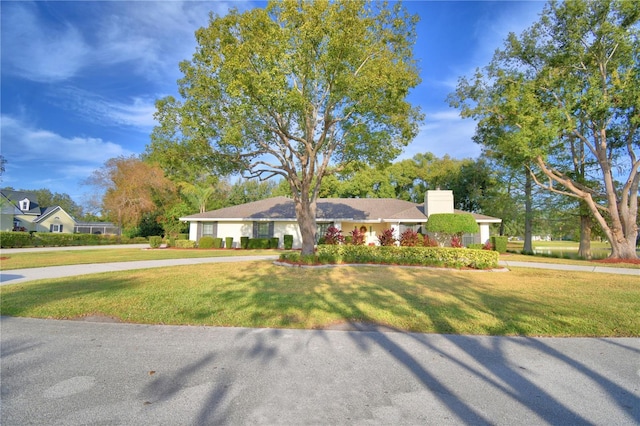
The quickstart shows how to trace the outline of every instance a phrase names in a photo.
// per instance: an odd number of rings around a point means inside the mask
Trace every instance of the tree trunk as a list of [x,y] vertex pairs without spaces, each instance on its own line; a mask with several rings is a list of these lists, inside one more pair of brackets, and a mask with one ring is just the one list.
[[578,256],[585,259],[592,259],[591,247],[590,242],[591,244],[592,224],[591,216],[589,213],[588,208],[585,203],[581,201],[580,204],[580,240],[578,252]]
[[523,251],[525,254],[529,254],[533,253],[532,242],[532,223],[533,219],[532,204],[532,179],[529,170],[526,170],[525,191],[525,225],[524,246]]
[[302,196],[301,199],[295,199],[295,207],[297,219],[301,234],[302,240],[302,248],[301,255],[313,255],[315,251],[316,218],[316,202]]

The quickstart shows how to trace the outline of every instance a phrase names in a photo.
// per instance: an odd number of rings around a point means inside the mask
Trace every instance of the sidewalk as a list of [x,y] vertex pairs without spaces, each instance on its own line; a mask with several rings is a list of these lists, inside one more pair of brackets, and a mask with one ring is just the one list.
[[508,261],[500,260],[499,265],[509,268],[514,267],[519,267],[541,269],[554,270],[571,271],[584,272],[605,273],[625,275],[634,275],[640,277],[640,269],[624,268],[597,266],[590,266],[576,265],[534,262]]

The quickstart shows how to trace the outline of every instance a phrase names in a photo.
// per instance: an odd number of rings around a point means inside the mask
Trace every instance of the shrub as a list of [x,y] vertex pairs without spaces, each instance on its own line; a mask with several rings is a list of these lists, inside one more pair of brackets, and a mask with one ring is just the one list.
[[195,248],[196,246],[196,242],[191,240],[176,240],[175,243],[175,247],[178,248],[186,249]]
[[13,248],[26,247],[34,245],[34,240],[31,234],[26,232],[2,231],[4,232],[0,232],[0,247],[5,248]]
[[350,233],[351,239],[351,244],[356,245],[364,245],[365,243],[366,237],[365,232],[360,231],[360,230],[356,228]]
[[150,236],[149,238],[149,242],[150,248],[152,248],[156,249],[160,247],[162,243],[162,237],[160,236]]
[[291,250],[293,245],[293,235],[284,235],[283,238],[284,249],[287,250]]
[[201,237],[198,243],[198,247],[202,249],[212,249],[214,246],[214,238],[210,236],[204,236],[202,237]]
[[467,248],[472,249],[480,250],[484,249],[484,245],[479,243],[472,243],[467,246]]
[[463,248],[463,245],[461,239],[458,235],[456,235],[451,238],[451,247],[454,248]]
[[434,235],[440,244],[444,245],[455,236],[461,237],[462,234],[469,233],[473,234],[479,231],[479,227],[472,215],[468,213],[440,213],[430,215],[426,225],[426,230]]
[[250,238],[249,240],[248,238],[247,248],[250,249],[268,249],[270,246],[270,239],[268,238]]
[[240,244],[242,249],[248,249],[248,245],[250,238],[248,237],[240,237]]
[[279,238],[277,237],[273,237],[268,240],[270,240],[269,247],[271,249],[278,249],[279,245]]
[[493,250],[493,243],[492,245],[491,240],[488,240],[481,248],[484,250]]
[[438,241],[429,237],[429,235],[425,235],[423,239],[422,247],[437,247],[439,246]]
[[392,229],[387,229],[383,231],[381,235],[378,236],[378,241],[381,246],[394,246],[397,240],[394,236],[394,228],[390,228]]
[[492,236],[491,238],[491,242],[494,250],[498,252],[499,253],[506,253],[507,247],[507,237],[505,236]]
[[364,263],[387,264],[432,266],[442,266],[460,268],[468,267],[478,269],[494,268],[498,266],[499,255],[497,252],[471,249],[464,250],[449,248],[380,246],[382,247],[360,246],[333,246],[327,245],[318,248],[317,253],[318,259],[321,255],[325,259],[333,258],[335,263]]
[[213,247],[214,249],[218,249],[222,248],[222,238],[213,238]]
[[344,243],[344,237],[341,230],[333,226],[329,226],[324,236],[324,244],[331,245],[335,245]]
[[419,246],[420,239],[418,233],[411,229],[407,229],[401,234],[400,239],[400,246],[409,247]]
[[225,240],[225,248],[230,249],[234,248],[233,247],[233,237],[226,237]]

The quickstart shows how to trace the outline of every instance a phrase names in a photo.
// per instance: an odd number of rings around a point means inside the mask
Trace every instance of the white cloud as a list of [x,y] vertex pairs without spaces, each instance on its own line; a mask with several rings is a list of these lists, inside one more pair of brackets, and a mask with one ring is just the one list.
[[67,86],[53,91],[49,101],[56,105],[72,111],[91,122],[105,126],[126,126],[135,127],[142,131],[150,131],[156,123],[153,117],[156,97],[146,96],[131,97],[126,101],[111,100],[76,87]]
[[46,26],[35,14],[35,8],[32,4],[20,2],[4,2],[2,9],[3,64],[7,67],[8,71],[34,81],[47,82],[52,82],[64,80],[73,76],[86,64],[90,49],[79,30],[68,24],[57,27]]
[[[84,19],[72,21],[66,17],[69,5],[58,6],[55,2],[39,8],[36,3],[22,2],[3,2],[2,13],[3,58],[6,58],[7,71],[20,77],[40,82],[54,82],[68,80],[93,67],[100,67],[127,64],[133,72],[151,81],[160,81],[170,77],[173,84],[178,74],[178,64],[181,60],[190,58],[195,50],[195,30],[208,23],[208,15],[211,10],[223,15],[232,7],[244,9],[254,6],[248,2],[145,1],[141,2],[121,1],[107,2],[78,2],[78,13],[82,13]],[[52,16],[45,18],[46,13]]]
[[74,137],[68,138],[47,130],[34,128],[23,122],[3,114],[0,118],[0,133],[2,140],[2,153],[10,164],[19,165],[24,164],[35,168],[43,164],[54,164],[64,167],[65,171],[70,173],[78,170],[77,165],[102,165],[107,159],[119,156],[133,154],[120,145],[97,138],[85,137]]

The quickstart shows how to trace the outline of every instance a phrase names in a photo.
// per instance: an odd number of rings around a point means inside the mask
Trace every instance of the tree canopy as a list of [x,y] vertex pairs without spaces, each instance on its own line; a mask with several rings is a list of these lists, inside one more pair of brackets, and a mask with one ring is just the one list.
[[410,16],[398,2],[390,5],[358,0],[343,2],[320,1],[304,2],[286,0],[242,13],[234,10],[222,17],[211,14],[209,25],[195,32],[198,46],[191,60],[179,64],[184,77],[178,81],[181,100],[170,97],[158,100],[156,117],[160,123],[154,130],[147,152],[174,150],[182,155],[186,153],[220,172],[241,171],[245,176],[263,179],[279,176],[288,182],[295,205],[303,242],[303,252],[311,253],[314,242],[316,201],[321,183],[329,166],[339,169],[348,163],[369,164],[385,163],[396,157],[416,134],[421,115],[406,99],[410,89],[418,85],[420,80],[412,49],[415,41],[416,16]]
[[497,51],[491,63],[471,78],[461,78],[450,104],[461,109],[463,116],[478,119],[476,140],[511,163],[527,166],[533,179],[547,190],[579,199],[584,203],[605,234],[612,247],[611,257],[636,258],[640,156],[640,28],[640,10],[635,2],[611,0],[570,0],[563,2],[553,1],[546,6],[539,21],[520,35],[510,34],[503,49]]

